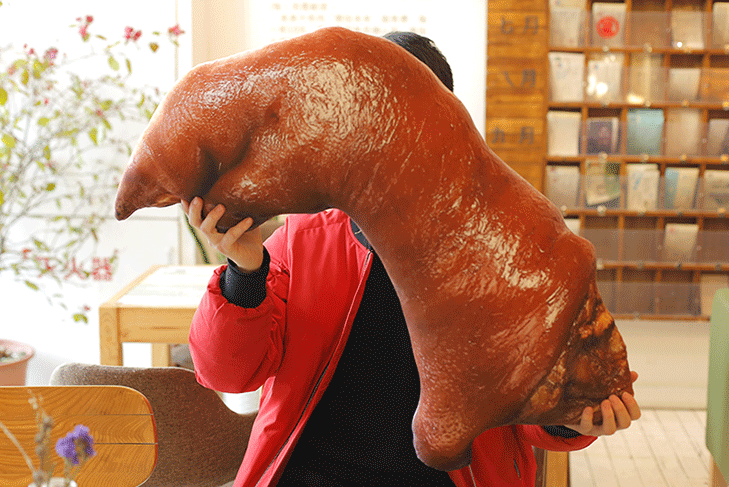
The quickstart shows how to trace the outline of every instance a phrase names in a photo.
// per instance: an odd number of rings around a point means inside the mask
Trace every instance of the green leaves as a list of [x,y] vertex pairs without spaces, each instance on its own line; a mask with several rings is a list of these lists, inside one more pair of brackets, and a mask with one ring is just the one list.
[[0,87],[0,106],[4,106],[6,103],[8,99],[8,94],[6,90],[4,88]]
[[115,71],[118,71],[120,67],[119,63],[113,56],[109,56],[108,61],[109,66]]
[[3,133],[1,139],[4,145],[9,149],[13,149],[16,145],[16,139],[12,135],[5,133]]

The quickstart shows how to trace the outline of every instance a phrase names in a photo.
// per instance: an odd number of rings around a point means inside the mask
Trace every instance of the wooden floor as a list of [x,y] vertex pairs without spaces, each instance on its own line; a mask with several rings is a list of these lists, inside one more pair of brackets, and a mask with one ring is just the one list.
[[705,444],[706,411],[654,410],[644,410],[642,417],[629,428],[612,436],[600,438],[585,450],[570,453],[570,487],[708,487],[711,464],[710,456]]

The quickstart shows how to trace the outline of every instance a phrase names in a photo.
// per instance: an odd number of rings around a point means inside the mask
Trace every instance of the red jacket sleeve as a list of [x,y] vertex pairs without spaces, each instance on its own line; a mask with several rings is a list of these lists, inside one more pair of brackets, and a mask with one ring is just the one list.
[[[229,302],[222,294],[219,283],[221,274],[226,266],[222,266],[215,271],[209,282],[200,304],[193,317],[189,337],[190,349],[198,382],[208,388],[223,392],[238,393],[256,390],[278,369],[283,353],[283,341],[286,319],[286,299],[289,279],[285,264],[285,245],[280,241],[286,238],[281,228],[271,238],[273,245],[266,244],[272,259],[266,285],[266,297],[257,308],[243,308]],[[276,254],[272,253],[271,246],[277,250]]]
[[545,431],[541,426],[529,425],[517,425],[518,430],[525,440],[525,441],[533,446],[547,450],[556,451],[570,451],[582,449],[588,446],[595,441],[598,437],[581,435],[574,438],[565,438],[552,435]]

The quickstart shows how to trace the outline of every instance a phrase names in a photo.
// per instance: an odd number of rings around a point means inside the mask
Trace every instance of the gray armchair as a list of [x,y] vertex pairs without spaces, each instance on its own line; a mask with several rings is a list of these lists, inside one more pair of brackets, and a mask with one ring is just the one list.
[[152,407],[157,428],[158,456],[156,468],[143,487],[218,487],[233,481],[242,461],[256,414],[241,415],[229,409],[215,392],[203,387],[196,382],[193,371],[178,367],[140,368],[69,363],[58,367],[52,374],[51,385],[123,385],[137,390],[146,396]]

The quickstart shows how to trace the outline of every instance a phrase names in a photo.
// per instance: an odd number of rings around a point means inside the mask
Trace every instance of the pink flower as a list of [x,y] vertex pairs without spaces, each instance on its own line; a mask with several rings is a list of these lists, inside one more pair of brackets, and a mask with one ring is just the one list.
[[173,36],[178,36],[184,34],[184,31],[180,28],[179,23],[168,29],[168,33]]
[[129,26],[128,25],[125,29],[124,34],[124,38],[127,42],[131,40],[135,42],[140,38],[142,34],[141,30],[137,30]]
[[58,52],[58,48],[50,48],[48,49],[47,49],[44,55],[44,58],[49,61],[54,61],[57,56]]
[[84,25],[79,28],[79,33],[83,40],[86,41],[89,37],[87,30],[88,25]]
[[93,22],[94,21],[94,17],[90,15],[88,15],[87,14],[86,19],[87,24],[89,24]]

